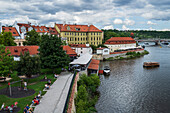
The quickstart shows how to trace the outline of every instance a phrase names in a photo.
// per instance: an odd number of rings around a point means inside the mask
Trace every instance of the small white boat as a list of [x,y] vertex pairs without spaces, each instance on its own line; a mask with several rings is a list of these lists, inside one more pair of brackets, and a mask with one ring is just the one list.
[[108,75],[109,73],[110,75],[110,68],[107,66],[105,66],[103,72],[103,73]]

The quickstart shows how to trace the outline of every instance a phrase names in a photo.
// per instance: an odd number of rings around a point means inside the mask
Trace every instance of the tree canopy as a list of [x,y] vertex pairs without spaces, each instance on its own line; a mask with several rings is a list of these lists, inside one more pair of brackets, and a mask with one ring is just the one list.
[[61,38],[59,38],[55,35],[50,35],[50,36],[46,34],[47,35],[42,35],[42,40],[41,42],[39,52],[40,50],[40,56],[43,70],[45,68],[47,68],[55,70],[57,68],[61,68],[67,66],[68,66],[69,61],[69,57],[70,56],[66,55],[65,51],[63,51]]
[[8,55],[10,54],[10,51],[9,50],[5,51],[5,46],[4,45],[0,45],[0,76],[7,76],[10,72],[11,71],[12,71],[14,64],[13,57]]
[[27,32],[27,35],[25,39],[26,41],[22,44],[27,45],[40,45],[41,40],[41,36],[38,34],[40,33],[38,33],[34,30],[30,30],[32,31]]
[[16,46],[16,43],[14,42],[15,38],[13,37],[11,32],[2,32],[0,35],[0,44],[3,44],[5,46]]
[[28,76],[26,77],[31,77],[32,75],[37,74],[39,73],[41,68],[40,61],[40,57],[38,56],[33,56],[35,57],[30,56],[29,52],[24,52],[24,54],[21,53],[20,57],[20,61],[18,63],[18,69],[17,69],[19,73],[20,74]]

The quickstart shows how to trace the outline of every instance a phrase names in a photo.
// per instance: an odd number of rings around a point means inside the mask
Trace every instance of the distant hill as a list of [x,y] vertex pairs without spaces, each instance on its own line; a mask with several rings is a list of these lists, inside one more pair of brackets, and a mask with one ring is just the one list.
[[170,39],[170,31],[156,31],[140,30],[134,30],[122,31],[114,29],[115,30],[103,30],[102,28],[102,31],[104,31],[104,40],[103,40],[104,42],[112,37],[130,37],[132,32],[133,32],[135,38],[141,39],[148,38],[155,38],[166,39]]

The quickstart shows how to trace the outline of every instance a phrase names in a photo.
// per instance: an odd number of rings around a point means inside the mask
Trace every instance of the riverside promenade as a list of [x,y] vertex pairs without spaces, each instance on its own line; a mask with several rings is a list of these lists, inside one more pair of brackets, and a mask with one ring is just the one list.
[[40,104],[35,107],[34,113],[62,113],[64,108],[67,96],[71,82],[72,78],[73,78],[73,74],[68,72],[63,72],[63,74],[62,72],[56,81],[55,81],[47,92],[43,97],[41,100]]

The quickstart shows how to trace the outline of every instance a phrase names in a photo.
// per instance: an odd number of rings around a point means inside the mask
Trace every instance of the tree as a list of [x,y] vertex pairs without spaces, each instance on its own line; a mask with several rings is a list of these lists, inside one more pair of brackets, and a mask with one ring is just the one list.
[[16,46],[16,43],[14,42],[15,38],[13,37],[11,32],[2,32],[0,35],[0,44],[3,44],[5,46]]
[[19,73],[28,76],[26,77],[31,77],[32,75],[37,74],[39,73],[41,68],[40,63],[40,57],[38,56],[31,57],[29,53],[30,52],[24,52],[24,56],[21,52],[20,59],[20,60],[18,64],[18,69]]
[[27,45],[40,45],[41,40],[41,36],[38,34],[40,33],[38,33],[34,30],[30,30],[32,31],[27,32],[27,35],[25,39],[26,41],[22,44]]
[[69,62],[69,56],[67,55],[66,54],[63,50],[62,45],[61,38],[58,38],[55,34],[54,36],[50,35],[51,36],[47,35],[42,35],[42,43],[41,41],[39,52],[40,50],[40,56],[42,64],[42,67],[43,69],[48,68],[53,70],[53,71],[57,68],[61,68],[67,66],[68,66]]
[[10,52],[9,50],[5,51],[5,46],[4,45],[0,45],[0,76],[7,76],[13,68],[14,64],[13,57],[8,55],[11,53]]

